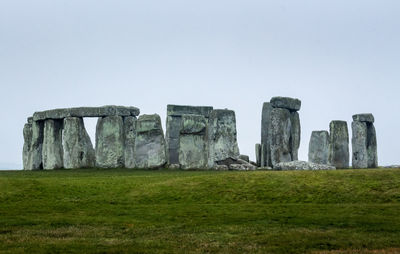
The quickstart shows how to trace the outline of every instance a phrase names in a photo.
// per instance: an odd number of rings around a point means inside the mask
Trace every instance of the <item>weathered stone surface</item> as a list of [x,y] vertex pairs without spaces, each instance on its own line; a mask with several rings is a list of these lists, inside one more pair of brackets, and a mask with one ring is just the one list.
[[283,108],[287,109],[291,111],[299,111],[301,107],[301,102],[299,99],[286,97],[273,97],[270,101],[272,107],[277,108]]
[[367,140],[367,123],[365,122],[354,121],[353,123],[352,121],[352,167],[355,168],[366,168],[368,167],[368,163]]
[[208,166],[209,168],[213,168],[218,161],[222,161],[226,159],[231,157],[238,158],[239,154],[239,150],[237,142],[236,120],[235,116],[235,112],[231,110],[220,110],[213,110],[210,115],[208,128],[207,131],[207,138],[209,147]]
[[376,131],[374,125],[371,123],[367,123],[367,143],[368,163],[368,168],[376,168],[378,167],[378,163],[377,146]]
[[271,125],[270,127],[271,121],[271,112],[273,108],[269,102],[265,102],[263,105],[262,113],[261,128],[261,140],[260,153],[261,151],[260,158],[260,165],[261,167],[268,166],[272,166],[271,162],[270,157],[271,159],[270,146],[270,133]]
[[32,140],[32,123],[30,123],[29,122],[24,125],[23,134],[24,138],[23,153],[23,169],[27,170],[28,168],[29,170],[29,160],[31,148]]
[[242,171],[255,170],[258,168],[254,166],[250,164],[251,165],[241,164],[231,164],[230,166],[229,164],[229,169],[232,170],[238,170]]
[[256,161],[256,165],[260,167],[261,165],[261,144],[256,144],[255,147]]
[[229,170],[229,167],[226,165],[216,165],[212,168],[215,170],[221,171],[225,171]]
[[250,163],[250,160],[248,155],[239,155],[239,159],[243,160],[249,163]]
[[182,167],[178,164],[171,164],[167,166],[168,168],[169,169],[176,170],[181,168]]
[[95,117],[118,116],[137,116],[140,114],[140,110],[135,107],[126,107],[122,106],[108,105],[110,106],[94,107],[86,107],[68,108],[56,109],[39,112],[35,112],[33,116],[34,121],[50,119],[62,119],[68,117]]
[[270,134],[271,163],[274,166],[281,162],[287,162],[292,161],[291,148],[291,131],[292,127],[291,120],[291,115],[289,110],[281,108],[275,108],[271,111]]
[[165,165],[167,161],[166,150],[166,146],[162,129],[160,116],[156,114],[152,115],[141,115],[137,121],[136,128],[137,133],[135,141],[134,158],[134,162],[135,168],[157,168],[161,167]]
[[96,130],[96,149],[95,153],[96,157],[96,167],[105,168],[116,168],[124,166],[124,133],[123,120],[121,116],[106,116],[108,117],[99,118],[97,123]]
[[64,129],[62,135],[64,168],[70,169],[85,168],[90,168],[95,166],[95,151],[89,136],[85,128],[83,119],[76,117],[68,117],[64,119]]
[[43,169],[42,156],[43,139],[44,123],[43,121],[33,121],[32,124],[32,139],[31,144],[30,151],[27,164],[27,170],[36,170]]
[[63,121],[59,120],[48,119],[44,123],[44,129],[43,144],[42,153],[43,169],[56,169],[63,168],[63,154],[62,139]]
[[313,163],[320,164],[329,164],[329,135],[328,131],[313,131],[310,140],[309,144],[308,161]]
[[136,117],[132,116],[127,116],[129,117],[124,117],[123,121],[124,123],[124,132],[125,146],[125,150],[124,155],[125,163],[124,163],[126,168],[133,168],[135,167],[134,158],[135,140],[136,136],[136,124],[137,120]]
[[182,122],[179,140],[179,161],[182,169],[203,169],[207,167],[207,141],[205,133],[207,122],[206,117],[199,115],[182,115]]
[[179,143],[180,143],[179,139],[181,128],[182,122],[182,115],[199,115],[203,116],[208,120],[209,115],[213,108],[208,106],[202,107],[195,106],[175,105],[167,105],[167,110],[166,133],[166,138],[168,157],[168,164],[179,164]]
[[374,123],[374,118],[373,114],[369,113],[364,113],[366,114],[357,114],[352,116],[353,120],[354,121],[365,122]]
[[291,160],[295,161],[298,160],[298,152],[300,145],[301,135],[301,131],[300,120],[298,112],[291,112],[291,140],[290,146],[291,145],[290,151],[291,149]]
[[33,117],[28,117],[27,119],[27,123],[32,124],[33,122]]
[[336,169],[335,167],[330,165],[318,164],[309,162],[301,161],[293,161],[289,162],[284,162],[276,164],[274,168],[276,170],[332,170]]
[[330,124],[330,135],[329,158],[329,164],[338,168],[349,168],[349,139],[347,123],[346,121],[332,121]]

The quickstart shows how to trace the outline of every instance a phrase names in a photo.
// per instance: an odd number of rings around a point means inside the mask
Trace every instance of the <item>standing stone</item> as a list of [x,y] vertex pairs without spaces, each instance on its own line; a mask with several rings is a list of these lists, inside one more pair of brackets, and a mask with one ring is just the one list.
[[32,140],[32,123],[27,123],[24,125],[23,134],[24,138],[23,155],[23,166],[24,170],[30,169],[29,168],[29,160],[31,148]]
[[239,154],[239,150],[237,141],[236,120],[234,111],[225,109],[226,110],[222,110],[213,110],[210,115],[208,128],[207,133],[207,138],[209,147],[208,166],[210,168],[214,168],[217,163],[232,158],[237,161]]
[[42,153],[43,167],[45,169],[56,169],[63,168],[63,157],[62,136],[63,122],[60,120],[47,119],[44,123],[44,132]]
[[85,128],[83,119],[79,117],[68,117],[64,119],[64,128],[62,136],[63,141],[64,161],[64,168],[69,169],[86,168],[90,168],[95,166],[95,151],[89,136]]
[[321,164],[328,164],[329,162],[329,135],[328,131],[313,131],[310,140],[309,144],[308,161],[312,163]]
[[156,114],[152,115],[141,115],[137,121],[136,130],[136,135],[134,151],[134,162],[135,168],[158,168],[163,166],[167,163],[166,146],[163,131],[162,129],[160,116]]
[[330,124],[330,136],[329,159],[329,164],[339,169],[348,168],[349,166],[349,139],[347,123],[346,121],[332,121]]
[[206,131],[207,121],[205,117],[200,115],[182,115],[182,122],[179,140],[179,161],[182,169],[202,169],[206,168],[207,164],[207,154]]
[[298,159],[298,152],[300,145],[301,134],[301,130],[299,114],[298,112],[291,112],[291,143],[290,141],[291,146],[290,151],[291,149],[291,160],[293,161],[297,161]]
[[271,158],[270,147],[270,133],[271,125],[270,127],[271,121],[271,112],[273,108],[269,102],[265,102],[263,105],[262,113],[261,130],[261,145],[260,149],[261,153],[260,160],[260,165],[261,167],[265,167],[272,166],[270,158]]
[[30,170],[36,170],[43,169],[42,156],[43,139],[44,123],[43,121],[33,121],[32,124],[32,138],[29,156],[27,165],[27,169]]
[[289,110],[281,108],[274,108],[271,112],[270,134],[271,156],[271,162],[273,166],[281,162],[288,162],[292,161],[291,140],[292,127],[291,120],[291,115]]
[[108,117],[99,118],[97,123],[96,130],[96,149],[95,153],[96,161],[96,167],[105,168],[113,168],[124,167],[124,139],[123,120],[121,116],[106,116]]
[[131,116],[129,117],[124,117],[124,127],[125,147],[125,167],[128,168],[133,168],[135,167],[134,160],[134,150],[135,146],[136,130],[136,124],[137,120],[136,117]]
[[179,140],[182,123],[182,115],[200,115],[205,117],[208,123],[208,120],[210,113],[214,108],[206,106],[202,107],[196,106],[172,105],[167,105],[167,110],[166,133],[166,137],[168,160],[168,164],[179,164],[179,146],[180,142]]
[[352,132],[353,130],[352,141],[352,164],[353,168],[374,168],[378,167],[377,150],[377,146],[376,133],[374,125],[374,116],[371,114],[359,114],[353,115]]
[[257,144],[255,145],[256,161],[256,165],[259,167],[261,167],[261,144]]

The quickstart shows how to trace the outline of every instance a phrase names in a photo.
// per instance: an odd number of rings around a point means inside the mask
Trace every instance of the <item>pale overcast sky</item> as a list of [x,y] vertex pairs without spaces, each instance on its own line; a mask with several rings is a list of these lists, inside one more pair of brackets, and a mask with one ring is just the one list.
[[[328,129],[330,120],[347,120],[351,131],[351,115],[368,111],[375,115],[378,140],[378,155],[380,165],[400,163],[398,144],[400,119],[398,111],[400,107],[400,0],[304,0],[218,0],[193,1],[189,0],[108,0],[24,0],[1,0],[0,5],[0,77],[2,118],[0,128],[0,167],[20,168],[22,163],[23,127],[27,117],[38,111],[61,107],[115,105],[130,105],[140,107],[142,114],[159,113],[165,124],[166,104],[203,105],[233,109],[236,113],[240,152],[255,159],[254,144],[260,142],[260,128],[262,104],[274,96],[296,97],[302,100],[300,115],[302,128],[300,159],[307,160],[308,144],[312,130]],[[86,121],[89,134],[94,137],[95,120]]]

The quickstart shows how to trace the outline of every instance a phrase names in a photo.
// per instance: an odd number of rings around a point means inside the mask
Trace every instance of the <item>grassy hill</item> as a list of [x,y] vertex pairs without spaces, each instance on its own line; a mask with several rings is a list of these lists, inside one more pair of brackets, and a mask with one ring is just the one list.
[[400,170],[382,170],[293,171],[289,172],[265,171],[250,172],[170,171],[100,170],[83,170],[46,171],[38,172],[16,171],[0,172],[0,253],[205,253],[400,253]]

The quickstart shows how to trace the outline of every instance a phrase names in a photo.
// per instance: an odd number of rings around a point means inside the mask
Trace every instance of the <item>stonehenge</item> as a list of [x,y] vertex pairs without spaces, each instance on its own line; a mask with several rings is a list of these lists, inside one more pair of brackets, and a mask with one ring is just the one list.
[[[141,115],[137,107],[113,106],[65,108],[36,112],[28,118],[23,130],[24,143],[22,153],[24,170],[41,170],[91,168],[125,168],[152,169],[163,168],[189,170],[201,169],[224,170],[253,170],[258,169],[293,170],[323,170],[349,167],[349,135],[346,121],[332,121],[329,126],[329,131],[313,131],[309,142],[308,153],[308,162],[299,161],[298,151],[300,146],[301,130],[299,111],[301,107],[301,101],[295,98],[283,97],[274,97],[268,102],[263,103],[261,122],[261,143],[255,145],[256,162],[251,162],[249,156],[240,154],[237,140],[236,117],[234,110],[224,109],[215,109],[211,106],[167,105],[166,126],[165,136],[159,114]],[[352,131],[352,168],[373,168],[378,166],[376,131],[374,125],[374,116],[370,114],[353,114]],[[94,147],[85,127],[83,117],[97,117],[97,121]]]
[[272,167],[281,162],[289,162],[298,160],[298,150],[300,145],[301,131],[300,120],[298,112],[301,107],[301,101],[297,99],[286,97],[273,97],[270,101],[263,104],[261,126],[261,142],[260,146],[256,146],[256,157],[259,162],[258,166],[263,167]]
[[352,130],[352,168],[374,168],[378,167],[377,148],[377,144],[376,133],[374,125],[374,118],[372,114],[359,114],[353,115]]

